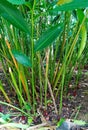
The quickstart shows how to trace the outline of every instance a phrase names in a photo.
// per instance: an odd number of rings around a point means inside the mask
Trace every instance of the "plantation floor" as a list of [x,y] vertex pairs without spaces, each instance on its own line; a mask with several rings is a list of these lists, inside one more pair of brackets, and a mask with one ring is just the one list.
[[[61,117],[65,117],[67,120],[67,118],[70,119],[74,119],[74,118],[85,121],[88,123],[88,67],[84,70],[83,70],[78,87],[73,92],[73,89],[69,91],[68,96],[65,98],[63,98],[63,108]],[[58,120],[58,116],[54,113],[56,112],[52,112],[52,107],[51,105],[51,110],[47,109],[46,111],[43,111],[43,114],[44,120],[50,124],[51,124],[52,127],[50,129],[50,127],[45,128],[45,130],[54,130],[53,126],[52,126],[52,124],[55,125],[53,121],[55,117],[55,120]],[[8,86],[7,81],[4,74],[2,70],[2,67],[0,67],[0,80],[2,81],[3,85],[5,88],[8,95],[11,99],[13,101],[14,99],[14,102],[15,106],[17,102],[16,101],[14,97],[15,97],[15,94],[13,98],[13,94],[15,93],[9,91],[9,84]],[[0,112],[4,114],[9,114],[12,110],[13,112],[13,114],[19,115],[19,112],[16,111],[11,108],[8,107],[1,104],[0,105]],[[15,117],[11,119],[17,122],[25,123],[27,119],[25,118],[27,117],[21,116],[17,117],[13,116]],[[41,121],[41,117],[35,119],[34,124],[40,124],[40,128],[41,127],[41,123],[44,123],[42,119]],[[0,92],[0,101],[6,101],[1,91]],[[1,128],[0,129],[1,130],[18,130],[16,129],[3,127]],[[71,82],[70,87],[74,86],[75,82],[74,78],[75,76],[74,74],[73,79]],[[33,129],[37,130],[40,129],[36,127]],[[59,104],[59,99],[57,102],[57,107]],[[76,70],[75,75],[77,72]],[[28,129],[31,130],[31,128]],[[84,129],[87,130],[88,130],[88,129]],[[44,128],[42,129],[44,130]]]
[[[79,82],[79,83],[76,89],[73,89],[69,91],[70,95],[72,96],[70,100],[68,97],[67,101],[65,101],[67,100],[63,101],[65,105],[64,107],[63,105],[63,111],[67,104],[67,116],[68,114],[67,118],[76,118],[80,120],[84,120],[84,121],[88,122],[88,70],[84,70]],[[70,81],[73,83],[69,86],[74,86],[75,80]],[[64,114],[65,116],[65,113]]]

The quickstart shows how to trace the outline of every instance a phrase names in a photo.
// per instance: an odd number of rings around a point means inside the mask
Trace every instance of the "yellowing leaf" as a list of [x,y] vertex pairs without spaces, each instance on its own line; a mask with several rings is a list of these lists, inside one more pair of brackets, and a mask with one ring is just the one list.
[[59,0],[57,4],[60,5],[61,5],[72,2],[74,0]]

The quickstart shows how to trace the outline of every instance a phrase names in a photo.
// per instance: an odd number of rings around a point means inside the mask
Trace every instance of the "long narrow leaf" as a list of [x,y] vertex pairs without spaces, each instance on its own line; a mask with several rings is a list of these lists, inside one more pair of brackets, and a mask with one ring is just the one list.
[[[77,9],[80,9],[88,7],[88,0],[72,0],[68,2],[60,3],[59,1],[61,0],[59,0],[57,4],[58,6],[52,10],[52,12],[65,11]],[[61,4],[58,4],[59,3]]]
[[31,67],[32,65],[32,64],[29,58],[24,54],[23,53],[16,50],[13,50],[12,52],[17,61],[21,64],[27,67]]
[[62,25],[61,24],[57,24],[59,25],[56,25],[50,28],[46,31],[44,33],[39,39],[36,43],[34,48],[35,50],[35,52],[41,50],[42,50],[48,46],[53,42],[54,42],[54,41],[59,35],[62,29]]
[[13,4],[20,5],[25,3],[25,0],[6,0],[9,2]]
[[[81,33],[81,38],[82,36],[81,42],[79,46],[77,58],[79,58],[81,55],[86,45],[87,41],[87,33],[86,20],[85,21],[83,25],[82,24]],[[78,20],[80,21],[80,25],[81,24],[85,16],[82,10],[77,10],[77,12]]]
[[24,32],[29,33],[29,29],[28,25],[25,21],[20,11],[13,5],[8,2],[9,1],[4,0],[0,0],[0,14],[3,18],[7,20],[16,27],[23,31],[26,31]]

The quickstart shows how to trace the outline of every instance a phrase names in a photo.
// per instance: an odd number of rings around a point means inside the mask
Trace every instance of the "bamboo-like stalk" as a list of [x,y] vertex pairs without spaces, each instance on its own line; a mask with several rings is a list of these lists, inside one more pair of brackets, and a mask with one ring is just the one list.
[[[55,113],[58,114],[57,106],[55,100],[54,96],[51,85],[49,81],[48,76],[46,78],[46,75],[45,70],[43,64],[42,66],[44,75],[45,75],[47,82],[48,83],[44,85],[48,85],[44,87],[46,87],[46,92],[47,90],[48,88],[50,93],[52,99],[55,110]],[[45,97],[45,103],[47,103],[47,97]],[[49,58],[49,54],[48,53],[48,57],[46,58]],[[49,59],[47,59],[48,60],[47,64],[49,61]],[[47,104],[45,104],[46,106],[47,108]],[[49,53],[49,49],[48,52]],[[49,71],[48,69],[47,71]],[[46,93],[46,94],[47,94],[48,93]]]
[[0,80],[0,90],[3,94],[6,99],[7,102],[11,104],[11,101],[4,89],[2,84]]
[[18,97],[20,96],[21,97],[17,99],[19,99],[19,103],[20,102],[20,98],[21,99],[25,106],[26,104],[23,97],[22,96],[22,95],[19,90],[18,87],[17,82],[16,84],[16,80],[12,72],[11,68],[9,68],[9,72],[11,76],[13,83],[17,93]]
[[43,104],[43,88],[42,81],[42,77],[41,64],[41,57],[39,52],[38,54],[38,61],[39,73],[39,78],[40,90],[40,95],[41,107]]
[[[79,34],[81,30],[83,24],[84,24],[86,17],[86,15],[83,20],[81,25],[80,26],[78,31],[74,39],[72,44],[66,57],[66,63],[69,57],[70,60],[73,53],[74,49],[74,48],[78,39]],[[57,85],[59,79],[63,71],[64,65],[62,65],[60,71],[58,72],[56,80],[55,80],[53,92],[54,92],[55,89]]]
[[25,84],[23,76],[21,72],[19,72],[19,70],[18,65],[11,51],[11,48],[9,43],[7,39],[5,39],[7,46],[9,50],[9,52],[11,56],[17,70],[17,71],[20,76],[20,78],[24,88],[24,90],[28,99],[30,100],[29,94]]
[[46,64],[45,77],[45,84],[44,88],[45,92],[45,107],[47,107],[47,90],[48,80],[48,76],[49,64],[49,50],[50,52],[49,48],[46,52]]
[[34,81],[35,83],[34,76],[34,12],[36,1],[37,0],[34,0],[33,3],[33,7],[31,13],[31,48],[32,52],[31,50],[32,63],[32,89],[33,103],[33,108],[35,114],[35,103],[36,105],[35,96],[35,85]]

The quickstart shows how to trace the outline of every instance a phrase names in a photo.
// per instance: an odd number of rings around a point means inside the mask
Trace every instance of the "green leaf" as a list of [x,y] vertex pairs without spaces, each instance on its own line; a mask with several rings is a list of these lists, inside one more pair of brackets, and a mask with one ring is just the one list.
[[75,12],[77,12],[78,19],[80,23],[81,24],[85,16],[82,10],[80,9],[79,9]]
[[31,107],[29,103],[26,103],[24,107],[22,107],[26,110],[29,110],[30,112],[31,108]]
[[21,64],[27,67],[32,67],[32,64],[28,56],[27,56],[21,52],[17,51],[18,50],[13,50],[12,53],[17,61]]
[[32,118],[28,117],[28,125],[32,125],[31,124],[33,120]]
[[29,29],[28,25],[25,21],[20,11],[13,5],[8,2],[9,1],[4,0],[0,0],[0,15],[9,22],[13,25],[21,30],[27,32],[25,33],[29,33]]
[[75,124],[80,125],[86,125],[87,123],[85,121],[79,120],[72,120]]
[[[82,36],[81,41],[80,46],[79,46],[77,58],[79,58],[81,55],[86,45],[87,41],[87,31],[86,22],[86,18],[85,21],[81,28],[81,38]],[[80,23],[81,25],[85,16],[82,10],[77,10],[77,13],[78,19]]]
[[6,121],[9,121],[10,119],[10,114],[3,114],[2,118]]
[[77,9],[80,9],[88,7],[88,0],[72,0],[71,2],[67,2],[66,4],[66,2],[55,7],[51,12],[65,11]]
[[62,25],[61,24],[57,24],[59,25],[56,25],[50,28],[46,31],[44,33],[39,39],[36,43],[34,47],[36,53],[37,50],[38,51],[42,50],[48,46],[53,42],[55,41],[55,40],[59,35],[62,29]]
[[63,123],[65,120],[64,118],[61,118],[59,122],[58,121],[57,125],[59,128]]
[[81,29],[81,35],[82,37],[80,45],[78,52],[77,58],[79,58],[81,55],[86,45],[87,41],[87,29],[85,25],[86,24],[84,24]]
[[20,5],[25,3],[25,0],[6,0],[9,2],[13,4]]
[[10,118],[10,114],[4,114],[0,112],[0,117],[2,118],[2,122],[5,123],[7,120],[8,122]]

